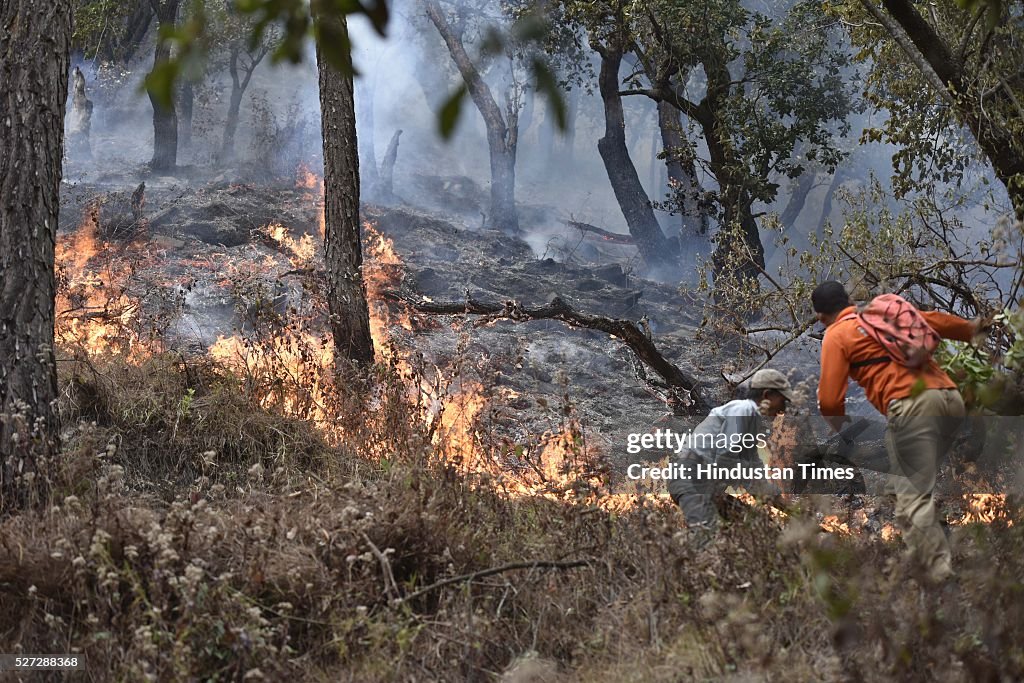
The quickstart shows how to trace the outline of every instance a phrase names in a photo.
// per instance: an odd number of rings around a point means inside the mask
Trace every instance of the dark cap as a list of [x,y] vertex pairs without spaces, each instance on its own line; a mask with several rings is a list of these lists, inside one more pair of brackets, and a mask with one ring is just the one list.
[[836,281],[826,281],[817,286],[812,293],[811,298],[814,311],[818,313],[830,314],[837,313],[843,309],[850,305],[850,298],[844,286],[840,283]]

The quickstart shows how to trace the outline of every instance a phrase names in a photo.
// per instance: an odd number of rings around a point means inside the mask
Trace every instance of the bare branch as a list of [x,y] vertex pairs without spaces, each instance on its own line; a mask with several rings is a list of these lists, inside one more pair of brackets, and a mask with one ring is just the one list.
[[669,402],[675,412],[680,413],[704,411],[710,408],[701,395],[699,381],[665,358],[645,332],[631,321],[614,319],[582,313],[575,310],[559,297],[555,297],[546,306],[528,308],[511,299],[502,304],[481,302],[469,297],[462,303],[448,303],[428,301],[417,296],[394,291],[384,292],[384,299],[405,303],[421,313],[436,314],[468,314],[485,315],[492,319],[508,319],[517,321],[558,320],[572,326],[602,331],[622,341],[645,363],[660,376],[671,390],[672,396]]
[[453,577],[436,582],[392,602],[392,605],[398,605],[410,601],[427,593],[453,584],[473,581],[477,579],[510,571],[526,569],[532,570],[540,568],[555,569],[567,569],[590,566],[590,560],[552,561],[536,560],[534,561],[516,562]]

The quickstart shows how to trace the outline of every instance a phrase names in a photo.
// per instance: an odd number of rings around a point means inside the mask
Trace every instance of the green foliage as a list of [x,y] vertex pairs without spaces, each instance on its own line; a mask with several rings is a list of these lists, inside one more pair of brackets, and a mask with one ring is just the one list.
[[1001,327],[1001,334],[1009,343],[1002,348],[978,348],[962,342],[946,342],[936,356],[942,367],[957,383],[968,407],[974,410],[992,412],[999,414],[1014,414],[1020,410],[1020,405],[1013,405],[1020,396],[1019,386],[1024,378],[1024,308],[1012,312],[1007,310],[994,317],[994,322]]
[[463,101],[468,91],[466,85],[462,84],[444,103],[438,115],[439,133],[442,138],[446,139],[450,138],[454,131],[460,114]]
[[87,55],[98,55],[104,42],[111,39],[115,33],[122,34],[124,23],[132,8],[132,3],[115,0],[83,0],[75,6],[73,45]]
[[[948,51],[963,79],[954,94],[936,90],[933,79],[922,74],[893,37],[865,9],[861,0],[841,0],[825,6],[847,26],[850,39],[857,51],[855,58],[869,70],[863,87],[866,100],[881,117],[881,122],[863,131],[862,142],[887,142],[897,147],[893,155],[893,187],[899,197],[916,190],[929,191],[939,184],[959,185],[980,157],[978,146],[969,129],[972,123],[1003,132],[1017,154],[1024,153],[1024,111],[1020,104],[1024,95],[1024,83],[1018,70],[1024,56],[1018,37],[1024,25],[1020,0],[1007,3],[1000,0],[941,0],[924,5],[915,3],[916,11],[935,33],[936,50]],[[1020,178],[1000,177],[1007,186],[1021,182]]]

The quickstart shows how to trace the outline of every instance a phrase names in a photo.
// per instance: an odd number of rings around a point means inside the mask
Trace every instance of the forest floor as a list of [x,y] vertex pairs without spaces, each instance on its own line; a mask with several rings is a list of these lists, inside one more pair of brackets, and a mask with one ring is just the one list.
[[635,377],[625,349],[607,335],[550,321],[520,322],[424,316],[380,296],[397,289],[437,300],[544,303],[557,294],[585,312],[650,322],[659,349],[703,382],[711,403],[727,397],[720,371],[738,355],[731,345],[695,341],[700,309],[682,305],[676,288],[638,279],[617,248],[549,238],[553,259],[514,239],[472,225],[479,191],[460,179],[424,179],[423,195],[437,197],[434,185],[467,187],[464,207],[366,207],[367,277],[380,359],[372,381],[333,371],[315,268],[319,228],[317,183],[301,176],[297,185],[252,186],[221,179],[147,181],[144,221],[131,215],[132,184],[116,179],[65,188],[62,217],[61,396],[65,448],[49,506],[2,522],[0,651],[84,653],[88,664],[77,680],[637,680],[1016,680],[1024,676],[1024,522],[1013,501],[994,502],[953,528],[958,579],[929,587],[901,557],[900,543],[832,496],[794,498],[786,512],[755,503],[730,505],[721,535],[703,552],[693,547],[676,507],[652,489],[622,493],[615,462],[627,432],[646,430],[665,410]]

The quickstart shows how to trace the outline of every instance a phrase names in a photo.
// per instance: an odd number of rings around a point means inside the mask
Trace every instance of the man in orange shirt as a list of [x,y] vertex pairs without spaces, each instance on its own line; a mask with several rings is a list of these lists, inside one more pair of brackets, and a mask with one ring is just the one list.
[[[846,317],[857,313],[844,286],[833,280],[818,285],[812,294],[812,303],[818,318],[827,328],[822,343],[818,399],[820,411],[838,429],[845,420],[845,400],[849,378],[853,378],[864,390],[868,399],[878,411],[887,416],[886,446],[889,453],[893,488],[896,495],[896,519],[908,548],[924,565],[931,580],[942,581],[952,574],[950,547],[938,520],[933,495],[939,461],[949,446],[965,415],[964,403],[956,385],[932,358],[920,368],[909,368],[892,360],[882,345],[868,334],[857,319]],[[939,312],[920,312],[925,321],[943,338],[970,342],[978,332],[982,323]]]

